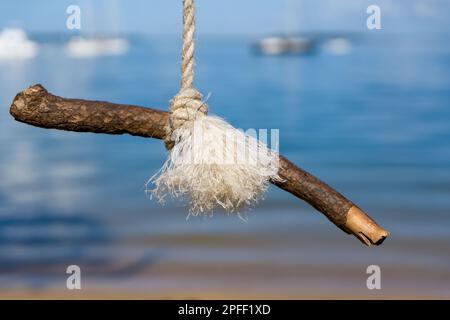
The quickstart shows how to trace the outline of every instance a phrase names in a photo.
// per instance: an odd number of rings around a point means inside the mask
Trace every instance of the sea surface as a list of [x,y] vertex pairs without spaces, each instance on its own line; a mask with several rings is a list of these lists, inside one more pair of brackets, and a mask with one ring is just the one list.
[[[35,83],[41,83],[51,92],[61,96],[100,100],[166,109],[179,86],[180,42],[176,36],[133,39],[129,53],[119,56],[78,59],[67,57],[61,43],[41,41],[39,56],[28,61],[0,61],[0,293],[15,290],[66,290],[66,266],[79,265],[82,272],[82,291],[140,292],[169,297],[180,292],[189,297],[207,297],[210,293],[239,297],[263,296],[273,298],[294,297],[425,297],[450,298],[450,36],[445,34],[404,35],[384,33],[380,36],[356,38],[347,54],[337,54],[320,47],[315,53],[304,56],[267,57],[255,55],[251,48],[254,38],[199,37],[196,85],[209,99],[210,113],[221,115],[238,128],[279,129],[281,153],[300,166],[330,184],[362,208],[392,234],[382,246],[367,248],[351,236],[345,234],[304,202],[274,187],[270,188],[265,200],[245,215],[247,221],[218,212],[211,217],[187,217],[187,210],[178,202],[168,202],[163,206],[145,196],[144,183],[162,166],[166,153],[162,141],[136,137],[64,132],[37,128],[14,121],[8,111],[15,94]],[[378,265],[381,271],[381,290],[367,289],[367,267]]]

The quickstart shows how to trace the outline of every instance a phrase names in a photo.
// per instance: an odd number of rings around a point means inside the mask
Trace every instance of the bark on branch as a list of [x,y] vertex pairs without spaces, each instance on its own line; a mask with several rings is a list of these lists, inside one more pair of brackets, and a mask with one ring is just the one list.
[[[163,139],[165,134],[165,127],[169,117],[167,112],[142,107],[105,102],[74,99],[68,99],[52,95],[42,85],[35,85],[17,94],[10,108],[11,115],[18,121],[42,128],[57,129],[69,131],[102,133],[109,134],[126,134]],[[321,212],[332,222],[347,233],[354,235],[366,245],[380,245],[389,234],[372,219],[354,204],[322,181],[298,167],[281,155],[280,162],[279,176],[285,180],[284,182],[272,182],[278,187],[305,201]]]

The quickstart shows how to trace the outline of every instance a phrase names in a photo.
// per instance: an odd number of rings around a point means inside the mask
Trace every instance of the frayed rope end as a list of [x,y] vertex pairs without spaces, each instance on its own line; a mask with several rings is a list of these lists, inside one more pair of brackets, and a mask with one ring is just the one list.
[[278,154],[267,148],[265,144],[235,128],[219,117],[201,115],[194,120],[186,122],[183,126],[173,131],[171,138],[174,144],[163,167],[147,182],[147,189],[150,184],[154,185],[154,189],[147,190],[161,202],[168,196],[190,202],[190,215],[208,214],[217,208],[223,208],[226,212],[237,213],[256,204],[261,200],[269,185],[269,180],[282,181],[278,174]]

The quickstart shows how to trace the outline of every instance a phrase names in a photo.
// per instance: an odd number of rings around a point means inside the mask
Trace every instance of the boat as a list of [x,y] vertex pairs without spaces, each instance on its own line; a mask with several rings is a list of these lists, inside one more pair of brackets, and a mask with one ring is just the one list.
[[79,33],[69,38],[65,46],[66,55],[72,58],[91,58],[107,56],[120,56],[126,54],[130,49],[130,40],[126,37],[119,34],[120,28],[119,24],[120,18],[120,7],[117,1],[108,1],[108,5],[104,9],[103,13],[107,18],[108,23],[107,27],[109,34],[102,34],[98,32],[95,27],[95,23],[94,19],[96,15],[101,13],[96,11],[94,6],[90,8],[91,14],[85,18],[84,22],[85,28]]
[[314,41],[308,38],[301,36],[269,36],[271,37],[266,37],[260,40],[255,44],[255,48],[257,53],[270,56],[283,55],[294,55],[309,54],[313,52],[315,46]]
[[279,32],[278,34],[266,36],[256,42],[254,45],[256,52],[262,55],[272,56],[285,55],[301,55],[310,54],[314,52],[316,45],[316,41],[311,37],[298,31],[302,29],[299,23],[300,21],[300,14],[303,12],[301,8],[301,2],[297,0],[284,0],[284,30]]
[[37,55],[38,51],[38,46],[34,41],[29,40],[24,30],[17,28],[6,28],[0,32],[0,60],[21,60],[32,59]]
[[71,38],[66,45],[66,50],[67,54],[71,57],[78,58],[88,58],[102,56],[115,56],[122,55],[128,52],[129,48],[129,43],[127,39],[119,37],[87,37],[77,36]]

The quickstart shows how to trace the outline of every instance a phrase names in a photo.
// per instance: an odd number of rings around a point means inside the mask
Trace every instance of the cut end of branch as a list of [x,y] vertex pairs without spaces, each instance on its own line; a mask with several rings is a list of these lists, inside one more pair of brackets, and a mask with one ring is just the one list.
[[362,210],[355,206],[352,206],[347,214],[347,220],[345,226],[342,228],[346,231],[352,234],[356,237],[363,243],[368,246],[376,245],[381,245],[385,239],[389,236],[389,232],[385,230],[381,227],[366,214]]
[[17,94],[12,103],[10,109],[10,113],[15,119],[20,121],[20,117],[23,112],[24,114],[25,109],[29,108],[29,103],[28,103],[30,99],[36,99],[36,97],[40,97],[45,96],[49,92],[40,84],[36,84],[28,88]]

